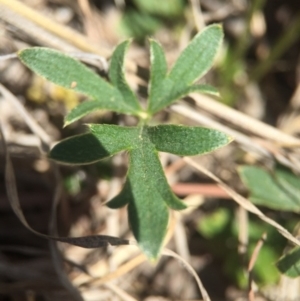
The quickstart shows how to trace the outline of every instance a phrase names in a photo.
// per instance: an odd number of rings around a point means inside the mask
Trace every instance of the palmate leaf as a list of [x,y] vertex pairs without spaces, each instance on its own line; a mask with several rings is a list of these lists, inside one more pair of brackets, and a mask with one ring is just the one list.
[[158,257],[168,224],[168,208],[179,210],[184,209],[185,205],[174,195],[166,180],[158,155],[158,151],[164,151],[180,155],[195,155],[209,152],[227,144],[231,140],[227,135],[215,130],[199,127],[191,127],[172,125],[129,127],[123,127],[112,125],[95,125],[89,125],[90,133],[69,138],[58,143],[50,152],[50,158],[66,164],[88,164],[113,155],[123,150],[127,151],[129,155],[129,166],[125,183],[121,192],[107,204],[113,208],[118,208],[128,204],[129,221],[133,232],[141,248],[149,258],[154,259]]
[[[163,78],[160,75],[160,80],[157,80],[155,73],[155,66],[158,65],[161,58],[161,50],[156,46],[157,49],[153,50],[153,45],[151,54],[153,57],[151,60],[152,63],[151,70],[150,86],[154,86],[156,81],[158,87],[153,87],[150,91],[149,95],[148,110],[149,113],[154,114],[178,99],[180,97],[184,96],[193,91],[200,91],[196,89],[189,90],[193,83],[205,74],[211,67],[221,45],[223,34],[221,26],[216,24],[207,27],[197,35],[193,39],[179,57],[170,72]],[[155,95],[151,95],[152,91]],[[210,91],[207,89],[206,93]]]
[[[96,109],[105,109],[127,114],[138,115],[140,110],[140,107],[136,100],[132,101],[128,101],[128,97],[125,99],[118,89],[120,87],[114,87],[78,61],[58,51],[46,48],[38,47],[34,47],[20,51],[18,55],[21,61],[33,71],[37,74],[42,76],[52,82],[63,87],[82,93],[90,97],[94,103],[90,103],[86,105],[80,105],[79,108],[75,108],[66,118],[66,125],[74,121]],[[118,46],[116,51],[118,51]]]
[[204,75],[211,67],[214,59],[220,46],[222,41],[223,35],[222,27],[218,24],[214,24],[206,27],[199,33],[198,33],[180,55],[170,72],[169,76],[173,82],[183,87],[189,86],[195,81]]

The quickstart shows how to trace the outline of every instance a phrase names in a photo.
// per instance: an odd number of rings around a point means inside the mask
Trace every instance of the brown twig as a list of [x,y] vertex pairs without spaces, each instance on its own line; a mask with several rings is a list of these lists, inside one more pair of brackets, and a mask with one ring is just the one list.
[[51,138],[44,130],[30,115],[24,107],[16,97],[0,83],[0,92],[7,101],[11,103],[19,114],[21,115],[25,122],[31,130],[45,145],[49,150],[52,143],[53,142]]

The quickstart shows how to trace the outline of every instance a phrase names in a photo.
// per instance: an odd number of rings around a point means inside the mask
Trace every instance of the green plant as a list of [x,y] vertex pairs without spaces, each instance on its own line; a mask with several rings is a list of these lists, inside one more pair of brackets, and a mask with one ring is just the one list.
[[36,73],[61,86],[75,90],[89,96],[90,100],[81,103],[68,114],[65,119],[65,126],[95,110],[104,109],[135,116],[140,120],[136,127],[127,127],[103,124],[88,124],[88,133],[72,137],[60,142],[51,151],[48,157],[65,164],[89,164],[113,155],[121,151],[127,151],[129,155],[129,166],[125,183],[121,192],[107,204],[112,208],[118,208],[128,204],[129,221],[134,235],[143,251],[151,260],[158,257],[167,227],[169,214],[168,209],[180,210],[186,207],[173,193],[166,180],[158,155],[158,151],[167,152],[182,156],[190,156],[210,152],[230,142],[231,138],[218,131],[200,127],[189,127],[178,125],[164,125],[150,126],[149,122],[154,114],[160,111],[178,99],[192,92],[218,94],[212,86],[193,84],[209,70],[221,44],[223,33],[220,25],[211,25],[206,28],[193,39],[177,60],[172,68],[168,73],[165,56],[162,48],[155,40],[150,40],[151,62],[151,73],[149,87],[149,95],[147,107],[143,108],[138,99],[127,83],[124,72],[124,57],[130,41],[126,41],[117,46],[112,56],[108,75],[110,83],[103,79],[74,59],[54,50],[43,48],[30,48],[19,52],[19,57],[23,63]]

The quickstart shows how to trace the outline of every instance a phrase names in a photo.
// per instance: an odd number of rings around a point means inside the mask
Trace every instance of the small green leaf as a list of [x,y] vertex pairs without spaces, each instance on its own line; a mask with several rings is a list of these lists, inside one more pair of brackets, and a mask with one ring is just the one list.
[[110,156],[110,154],[105,148],[99,140],[92,134],[88,132],[88,134],[79,135],[68,138],[60,142],[53,147],[48,157],[59,162],[66,164],[89,164],[97,161],[106,157]]
[[58,161],[65,164],[89,164],[113,155],[123,150],[129,150],[134,143],[135,136],[138,135],[138,131],[135,127],[130,128],[113,125],[89,125],[90,133],[71,137],[63,140],[54,146],[50,152],[49,157],[54,160]]
[[[56,84],[75,91],[80,92],[89,96],[95,98],[104,91],[110,91],[107,93],[111,93],[112,87],[93,72],[78,61],[58,51],[51,49],[39,47],[34,47],[32,48],[24,49],[18,53],[19,57],[23,63],[36,73]],[[72,83],[74,86],[72,89]]]
[[[149,113],[150,114],[154,114],[178,99],[178,95],[181,95],[178,90],[174,87],[174,82],[167,76],[164,78],[160,78],[160,82],[156,81],[158,83],[154,86],[155,85],[151,82],[152,87],[152,91],[149,92],[153,93],[149,95],[148,103],[148,107],[147,109]],[[181,89],[180,92],[182,91]]]
[[125,77],[124,62],[126,51],[131,41],[127,40],[117,46],[112,55],[110,63],[109,72],[109,77],[111,82],[119,91],[122,94],[124,101],[137,111],[141,111],[142,110],[138,100],[136,96],[131,89],[128,84]]
[[160,125],[153,127],[149,127],[148,132],[151,140],[159,151],[173,153],[182,156],[190,156],[207,153],[217,149],[229,143],[232,139],[227,135],[219,131],[211,129],[200,127],[191,127],[175,125]]
[[285,275],[292,278],[295,278],[300,276],[300,247],[297,246],[280,258],[276,265],[280,272]]
[[[140,246],[146,255],[151,259],[156,259],[159,254],[166,231],[169,215],[166,203],[164,197],[166,193],[161,194],[160,188],[156,186],[159,182],[156,177],[162,178],[164,175],[160,167],[156,172],[155,177],[153,173],[153,165],[157,166],[157,163],[160,164],[154,149],[149,148],[150,145],[143,143],[142,147],[131,151],[130,154],[129,167],[126,184],[128,188],[126,192],[130,191],[131,193],[128,209],[129,219],[132,231]],[[168,193],[173,194],[169,190],[167,186]],[[165,177],[162,181],[166,182]],[[171,195],[171,197],[177,198],[175,196]]]
[[222,41],[223,35],[222,27],[216,23],[212,25],[208,26],[194,37],[193,39],[186,48],[181,54],[175,63],[169,75],[170,78],[175,84],[178,88],[181,87],[183,88],[190,85],[205,74],[211,67],[215,58]]
[[[261,168],[253,166],[243,166],[239,168],[239,173],[243,182],[247,186],[250,191],[250,197],[251,201],[256,204],[265,206],[269,208],[277,210],[291,211],[300,212],[300,195],[295,193],[299,188],[294,187],[287,189],[287,182],[283,185],[283,181],[287,181],[287,177],[283,178],[281,172],[275,171],[274,177],[266,171]],[[296,180],[295,184],[299,185],[297,181]],[[289,176],[292,176],[291,172]],[[290,191],[296,191],[293,193]],[[288,183],[291,185],[291,182]],[[294,178],[297,176],[293,176]]]
[[186,95],[191,92],[198,91],[206,93],[211,92],[216,93],[212,89],[204,86],[200,90],[198,86],[191,87],[193,83],[205,74],[211,67],[221,45],[223,35],[222,26],[215,24],[207,27],[197,35],[193,39],[179,57],[170,72],[161,82],[159,86],[160,94],[159,96],[151,98],[148,104],[148,111],[153,114],[159,111],[181,97]]
[[156,99],[159,99],[161,94],[164,93],[163,88],[164,90],[163,82],[166,76],[167,72],[167,65],[165,55],[163,50],[159,43],[152,39],[149,39],[150,45],[150,53],[151,71],[149,84],[148,89],[149,98],[148,101],[148,105],[156,101]]
[[[37,74],[42,76],[52,82],[63,87],[79,92],[91,97],[91,98],[98,103],[94,105],[92,110],[99,109],[106,109],[128,114],[138,115],[139,111],[136,105],[132,105],[132,103],[127,103],[123,98],[119,91],[92,71],[76,60],[58,51],[46,48],[38,47],[34,47],[23,50],[18,53],[20,60],[33,71]],[[80,109],[72,111],[71,117],[67,117],[67,123],[70,123],[91,112],[91,104],[81,106]],[[83,111],[87,108],[86,112]]]

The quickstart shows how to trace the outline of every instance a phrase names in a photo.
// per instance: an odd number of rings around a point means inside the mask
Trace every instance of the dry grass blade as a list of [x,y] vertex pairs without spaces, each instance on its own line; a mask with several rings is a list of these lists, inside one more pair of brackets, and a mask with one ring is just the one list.
[[62,257],[59,251],[55,242],[54,241],[50,241],[50,248],[52,260],[56,272],[61,283],[70,293],[75,301],[84,301],[80,293],[77,289],[77,288],[73,286],[66,274],[63,267],[63,262]]
[[13,0],[0,0],[0,4],[21,16],[35,23],[40,27],[50,32],[66,41],[77,48],[84,51],[96,53],[103,56],[107,56],[111,53],[95,46],[87,39],[76,31],[70,28],[63,26],[52,20],[44,16],[38,12],[32,9],[23,3],[19,1]]
[[196,27],[199,32],[205,27],[205,23],[201,8],[200,1],[198,0],[190,0],[192,10],[194,19],[194,22]]
[[2,129],[2,124],[0,127],[0,135],[5,155],[5,176],[7,193],[10,203],[11,206],[13,210],[19,219],[26,228],[31,229],[32,232],[38,235],[40,235],[39,233],[32,229],[31,228],[28,224],[22,211],[19,201],[15,183],[16,183],[12,165],[5,141],[5,138]]
[[239,254],[244,255],[246,254],[249,241],[249,229],[248,213],[246,209],[240,206],[239,206],[237,210],[237,219],[239,227],[238,228],[239,230],[238,235],[239,245],[238,250]]
[[64,40],[58,37],[44,29],[39,26],[32,21],[27,19],[23,16],[19,14],[3,4],[1,0],[0,1],[0,19],[26,33],[30,37],[42,45],[55,48],[64,51],[74,51],[78,49],[76,48]]
[[30,115],[26,110],[24,107],[14,95],[0,83],[0,92],[6,100],[12,104],[18,113],[23,118],[25,122],[34,134],[39,137],[42,142],[47,149],[46,150],[47,152],[50,148],[50,146],[52,142],[53,142],[51,138],[44,130]]
[[293,243],[298,246],[300,246],[300,241],[295,237],[292,234],[279,224],[265,215],[252,203],[247,199],[242,196],[236,192],[223,182],[219,178],[203,167],[191,159],[184,157],[185,161],[196,169],[203,173],[218,183],[239,205],[243,207],[250,212],[256,215],[261,219],[276,228],[278,232],[286,238]]
[[147,258],[142,254],[140,254],[129,261],[122,265],[116,270],[108,274],[103,277],[90,280],[90,281],[85,282],[80,286],[93,285],[101,285],[118,278],[126,274],[147,260]]
[[[70,293],[75,301],[84,301],[84,300],[80,293],[75,286],[73,286],[66,274],[63,264],[63,259],[61,254],[55,241],[51,240],[50,242],[50,248],[52,260],[55,270],[59,279],[62,284]],[[53,236],[58,236],[56,223],[57,219],[56,213],[59,202],[61,198],[62,192],[62,180],[57,166],[54,166],[54,171],[56,183],[55,193],[54,193],[51,211],[49,226],[49,233]]]
[[204,301],[211,301],[211,300],[199,277],[195,271],[189,263],[180,256],[171,250],[165,248],[162,252],[162,255],[173,257],[179,260],[186,268],[189,273],[194,277],[196,281],[203,298]]
[[2,61],[10,59],[17,58],[18,57],[16,53],[11,53],[13,54],[0,55],[0,61]]
[[278,145],[288,147],[296,147],[300,145],[300,140],[296,138],[284,133],[277,129],[258,120],[251,117],[231,108],[205,95],[201,95],[193,93],[191,96],[195,101],[198,107],[207,111],[215,116],[217,116],[247,131],[250,131],[256,135],[264,138],[268,141],[271,140],[277,143]]
[[[41,234],[31,228],[28,224],[24,216],[19,202],[12,164],[9,155],[2,130],[0,126],[0,135],[2,139],[6,162],[5,175],[6,185],[8,198],[14,211],[24,226],[32,232],[41,237],[47,238],[47,235]],[[70,282],[63,268],[63,261],[60,253],[54,241],[50,241],[50,250],[53,264],[61,283],[70,293],[74,301],[84,301],[77,289]],[[43,130],[33,119],[13,95],[0,84],[0,90],[4,97],[13,103],[17,110],[23,117],[28,126],[29,126],[49,148],[50,138]],[[61,181],[57,169],[55,169],[56,173],[57,186],[54,195],[53,205],[52,205],[50,222],[49,226],[50,234],[56,235],[56,208],[60,200],[62,187],[61,186]]]
[[188,262],[190,262],[191,257],[188,245],[188,241],[186,233],[183,222],[182,221],[180,218],[179,213],[178,216],[175,230],[174,234],[174,238],[176,247],[176,250],[182,258]]

